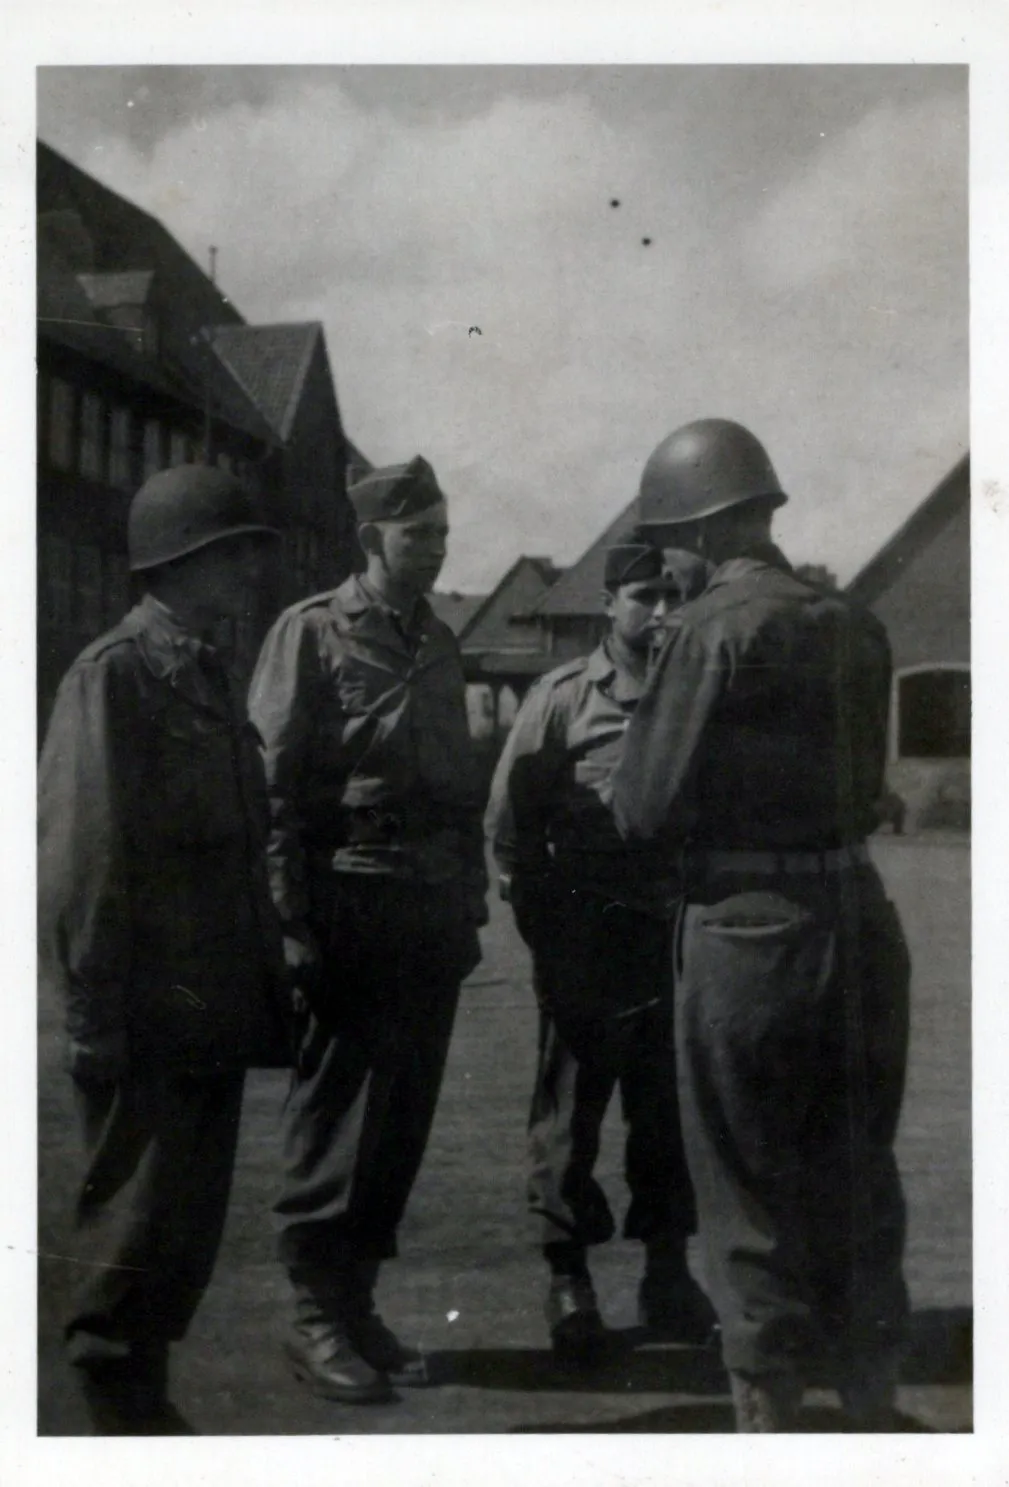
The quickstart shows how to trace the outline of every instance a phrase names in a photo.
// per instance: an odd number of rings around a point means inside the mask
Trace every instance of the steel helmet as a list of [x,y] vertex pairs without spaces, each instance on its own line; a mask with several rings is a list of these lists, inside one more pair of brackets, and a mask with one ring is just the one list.
[[772,497],[778,507],[788,500],[763,445],[747,429],[735,422],[716,418],[699,420],[682,426],[659,444],[646,462],[639,488],[639,525],[646,527],[661,524],[675,524],[698,520],[756,497]]
[[257,499],[233,476],[214,466],[183,465],[159,472],[148,479],[134,497],[129,511],[127,539],[130,571],[138,572],[165,564],[225,538],[253,533],[277,538],[280,532],[268,523]]

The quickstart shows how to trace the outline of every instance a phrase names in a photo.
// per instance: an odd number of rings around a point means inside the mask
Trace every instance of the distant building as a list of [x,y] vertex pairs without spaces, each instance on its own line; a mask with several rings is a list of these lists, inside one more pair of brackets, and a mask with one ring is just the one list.
[[484,602],[486,595],[475,595],[436,591],[430,593],[429,600],[436,616],[449,626],[454,635],[458,638]]
[[965,455],[848,586],[850,594],[875,612],[886,625],[892,647],[894,669],[889,728],[889,777],[892,787],[907,801],[911,826],[965,826],[969,823],[971,734],[970,577],[970,460]]
[[[335,388],[321,324],[312,323],[215,327],[210,330],[210,343],[217,358],[267,422],[272,439],[269,478],[280,495],[284,529],[278,589],[271,599],[274,609],[337,582],[350,571],[356,549],[356,533],[352,511],[346,496],[348,445],[341,428]],[[355,464],[362,459],[355,450]]]
[[[969,820],[970,648],[969,457],[964,457],[848,586],[851,594],[876,612],[887,626],[894,654],[894,678],[889,721],[888,764],[890,784],[908,803],[908,826],[964,826]],[[540,627],[543,651],[552,665],[589,652],[606,631],[601,601],[606,548],[628,538],[637,521],[638,504],[634,499],[571,566],[554,582],[524,618]],[[828,566],[806,563],[798,569],[813,580],[832,587],[837,581]]]
[[549,659],[546,669],[590,652],[606,634],[607,624],[602,604],[606,554],[610,546],[627,540],[638,519],[638,502],[635,498],[610,524],[571,567],[567,568],[541,597],[527,617],[540,631],[542,649]]
[[533,680],[551,666],[544,643],[542,629],[532,612],[559,578],[560,570],[546,557],[521,556],[510,567],[469,618],[459,637],[468,682],[486,684],[499,692],[507,686],[517,695],[523,694]]
[[237,637],[239,670],[248,670],[264,628],[282,603],[339,582],[352,566],[355,544],[344,475],[349,461],[363,472],[368,465],[343,434],[322,328],[316,324],[248,327],[235,307],[158,222],[40,142],[37,179],[38,297],[38,485],[39,703],[44,718],[60,675],[83,645],[118,619],[131,602],[125,543],[126,512],[132,495],[145,478],[161,468],[192,461],[219,463],[258,488],[284,535],[284,554],[264,588],[257,616]]
[[513,720],[518,704],[532,682],[555,664],[544,646],[544,630],[533,613],[542,597],[558,579],[560,570],[546,557],[521,556],[513,563],[488,595],[478,596],[434,593],[431,600],[437,614],[449,624],[460,642],[467,685],[467,703],[471,732],[481,747],[488,770]]

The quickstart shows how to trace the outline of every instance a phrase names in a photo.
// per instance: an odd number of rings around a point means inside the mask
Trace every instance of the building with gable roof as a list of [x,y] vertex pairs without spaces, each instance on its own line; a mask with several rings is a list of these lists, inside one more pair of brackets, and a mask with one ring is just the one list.
[[357,544],[345,484],[371,467],[343,432],[323,330],[319,324],[247,326],[238,310],[160,223],[40,142],[37,155],[38,331],[38,489],[39,701],[44,717],[59,678],[78,650],[122,615],[131,600],[125,548],[126,514],[133,492],[154,471],[179,463],[213,461],[233,470],[259,491],[284,535],[282,558],[264,585],[258,614],[237,636],[237,670],[247,672],[267,624],[283,604],[338,583],[353,566]]
[[483,604],[486,595],[461,594],[456,592],[446,592],[435,590],[429,596],[429,601],[437,617],[447,624],[457,638],[463,634],[468,624]]
[[970,600],[970,458],[966,453],[850,583],[847,591],[876,614],[886,626],[892,648],[894,672],[890,707],[888,778],[891,786],[907,804],[909,826],[965,828],[970,818],[971,689]]
[[605,635],[607,626],[601,600],[604,584],[606,553],[611,546],[628,540],[638,520],[638,503],[636,498],[625,507],[573,565],[566,569],[541,597],[526,618],[540,629],[542,647],[552,666],[586,654],[596,646]]
[[471,733],[481,749],[488,778],[500,745],[515,716],[518,704],[532,682],[555,664],[545,649],[543,628],[533,614],[540,599],[558,580],[560,571],[549,558],[524,555],[515,560],[489,594],[480,596],[434,593],[430,599],[437,615],[450,625],[459,640],[467,686],[467,705]]
[[[965,827],[970,821],[970,588],[969,455],[964,455],[849,584],[848,591],[884,621],[892,644],[894,671],[888,734],[888,780],[905,804],[908,827]],[[542,646],[552,665],[588,653],[606,630],[600,601],[607,547],[628,538],[637,521],[637,500],[630,502],[572,566],[564,571],[523,618],[542,627]],[[829,569],[805,564],[809,575],[830,581]]]

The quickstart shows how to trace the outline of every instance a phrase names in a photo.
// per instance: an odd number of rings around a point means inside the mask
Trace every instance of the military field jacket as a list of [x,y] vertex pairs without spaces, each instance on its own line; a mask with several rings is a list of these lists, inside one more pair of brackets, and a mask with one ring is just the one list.
[[519,710],[495,772],[485,823],[495,856],[503,871],[529,875],[549,873],[554,879],[636,909],[666,917],[674,912],[678,895],[678,879],[666,855],[641,842],[627,843],[619,834],[608,799],[611,775],[622,754],[626,733],[644,684],[616,664],[604,644],[588,657],[569,662],[543,677],[532,687]]
[[727,561],[716,570],[705,593],[682,609],[679,623],[659,657],[626,736],[623,757],[613,776],[613,803],[617,821],[629,838],[663,839],[670,850],[823,850],[862,839],[875,825],[883,781],[891,667],[889,645],[883,625],[841,593],[802,581],[769,543],[750,555]]
[[311,876],[320,871],[390,874],[432,884],[455,882],[474,904],[485,895],[486,882],[476,758],[468,726],[461,658],[456,638],[424,599],[418,602],[409,632],[358,576],[334,590],[295,605],[282,614],[265,640],[250,690],[250,714],[263,739],[273,824],[270,845],[270,872],[275,901],[285,922],[302,920],[311,914]]
[[116,627],[81,653],[59,687],[39,766],[39,917],[41,969],[66,999],[69,1036],[80,1045],[125,1036],[131,1059],[147,1065],[212,1070],[284,1061],[285,980],[279,926],[269,894],[265,858],[268,811],[257,736],[231,695],[224,672],[162,606],[148,596]]

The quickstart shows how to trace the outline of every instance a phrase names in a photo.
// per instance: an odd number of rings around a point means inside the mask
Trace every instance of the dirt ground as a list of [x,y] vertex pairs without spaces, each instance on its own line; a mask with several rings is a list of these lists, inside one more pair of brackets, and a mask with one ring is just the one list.
[[[286,1082],[282,1074],[255,1074],[249,1080],[238,1169],[219,1269],[190,1335],[173,1358],[173,1399],[198,1433],[215,1435],[518,1432],[724,1432],[733,1429],[724,1376],[715,1354],[649,1342],[633,1323],[641,1247],[617,1241],[595,1252],[594,1271],[604,1311],[621,1344],[611,1363],[584,1377],[562,1373],[552,1359],[542,1315],[544,1278],[541,1260],[528,1241],[523,1208],[524,1121],[535,1054],[535,1021],[526,954],[505,910],[498,904],[484,936],[484,960],[464,989],[443,1095],[428,1155],[401,1237],[401,1259],[385,1268],[379,1291],[383,1312],[402,1334],[428,1350],[436,1386],[378,1407],[343,1407],[313,1398],[290,1377],[279,1347],[289,1304],[285,1280],[274,1260],[269,1212],[278,1166],[277,1118]],[[971,1251],[969,849],[966,839],[878,839],[875,851],[891,893],[902,913],[915,958],[911,1073],[898,1149],[911,1211],[907,1269],[915,1315],[899,1403],[907,1431],[963,1432],[971,1429]],[[60,1353],[59,1327],[75,1277],[68,1217],[78,1143],[66,1080],[59,1068],[58,1009],[40,1008],[39,1142],[39,1434],[84,1434],[84,1417]],[[617,1212],[622,1211],[621,1134],[615,1110],[608,1121],[600,1172]],[[841,1429],[835,1395],[809,1390],[802,1425],[811,1432]]]

